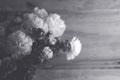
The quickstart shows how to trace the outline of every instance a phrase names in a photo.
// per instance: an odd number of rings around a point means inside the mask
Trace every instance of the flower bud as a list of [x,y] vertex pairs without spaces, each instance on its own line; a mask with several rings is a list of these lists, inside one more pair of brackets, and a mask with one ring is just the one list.
[[52,45],[54,45],[57,41],[53,35],[49,35],[49,43]]

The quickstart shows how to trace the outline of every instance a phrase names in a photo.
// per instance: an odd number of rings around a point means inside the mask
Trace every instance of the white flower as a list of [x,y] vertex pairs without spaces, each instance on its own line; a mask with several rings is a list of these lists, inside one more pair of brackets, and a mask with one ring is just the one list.
[[49,30],[49,31],[54,37],[58,37],[62,36],[66,28],[66,26],[64,22],[60,17],[60,15],[56,14],[52,14],[47,18],[47,22]]
[[48,26],[44,21],[44,20],[35,14],[33,13],[29,14],[28,13],[29,20],[27,20],[31,22],[29,22],[32,26],[32,27],[37,29],[40,28],[46,33],[48,32]]
[[[25,23],[27,24],[28,22],[28,25],[33,25],[29,27],[37,28],[35,29],[41,28],[45,33],[50,32],[52,36],[53,34],[54,37],[58,37],[62,36],[66,28],[66,26],[64,22],[61,18],[60,15],[56,14],[52,14],[48,15],[47,11],[44,9],[39,9],[38,7],[34,8],[34,12],[32,13],[27,14],[27,19],[28,19]],[[32,28],[28,29],[28,30],[32,30],[30,29]]]
[[44,9],[40,9],[37,7],[34,8],[34,13],[38,16],[44,20],[47,18],[48,14],[46,10]]
[[53,45],[54,45],[57,41],[53,35],[49,35],[49,43]]
[[67,54],[67,60],[72,60],[73,59],[80,54],[81,50],[81,47],[82,45],[79,39],[75,37],[70,41],[71,49]]
[[46,21],[48,14],[45,9],[39,9],[37,6],[35,9],[34,7],[34,12],[26,14],[23,16],[27,19],[26,20],[24,23],[28,26],[24,26],[27,27],[24,29],[31,30],[32,28],[36,28],[36,29],[40,28],[41,29],[46,33],[48,32],[48,23],[47,25]]
[[30,54],[30,53],[32,49],[33,40],[23,32],[21,31],[17,31],[13,33],[9,36],[9,47],[12,52],[13,52],[13,56],[14,54],[17,55],[25,55]]
[[43,50],[45,60],[46,59],[51,59],[53,56],[53,52],[49,47],[45,47]]

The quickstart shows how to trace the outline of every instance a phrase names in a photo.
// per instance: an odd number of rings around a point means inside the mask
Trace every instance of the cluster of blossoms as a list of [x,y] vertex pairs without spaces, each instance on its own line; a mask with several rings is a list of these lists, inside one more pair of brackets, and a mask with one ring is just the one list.
[[[14,19],[10,21],[4,23],[6,25],[1,24],[0,25],[0,45],[1,51],[0,58],[0,80],[30,80],[26,78],[29,77],[30,73],[33,72],[31,68],[41,63],[43,64],[44,63],[50,59],[51,59],[59,53],[59,51],[64,51],[66,56],[67,61],[68,60],[72,60],[81,53],[81,44],[80,40],[76,37],[74,37],[71,41],[65,40],[67,41],[63,41],[60,39],[64,32],[66,28],[66,26],[64,22],[65,21],[61,19],[60,15],[56,14],[48,14],[46,10],[44,9],[40,9],[37,7],[35,7],[33,12],[29,13],[22,14],[18,16]],[[6,51],[2,50],[3,49],[7,47],[9,49]],[[7,42],[7,46],[6,44]],[[2,44],[2,48],[1,46]],[[2,58],[1,56],[2,54]]]
[[13,33],[9,36],[8,44],[10,49],[10,52],[13,54],[11,55],[15,57],[15,58],[21,55],[21,56],[25,55],[30,54],[30,53],[32,49],[33,40],[23,32],[19,30],[20,31],[17,31]]
[[[32,13],[28,13],[24,15],[23,23],[21,24],[21,28],[18,30],[9,35],[9,42],[8,40],[10,47],[10,51],[12,54],[12,56],[16,58],[17,57],[21,56],[30,55],[32,51],[37,50],[37,52],[42,59],[51,59],[54,55],[56,51],[59,51],[59,49],[62,49],[67,52],[66,53],[67,60],[69,60],[73,59],[77,56],[78,56],[81,50],[81,44],[79,39],[75,37],[69,42],[65,43],[60,41],[60,38],[63,34],[66,28],[66,26],[64,22],[61,18],[60,15],[56,14],[48,14],[46,10],[44,9],[39,9],[37,6]],[[33,54],[35,53],[34,51]]]

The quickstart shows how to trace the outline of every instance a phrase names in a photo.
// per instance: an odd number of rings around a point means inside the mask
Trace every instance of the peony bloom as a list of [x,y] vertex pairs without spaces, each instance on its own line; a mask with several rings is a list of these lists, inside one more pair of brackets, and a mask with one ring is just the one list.
[[[39,9],[37,6],[35,9],[34,7],[34,12],[32,13],[25,14],[24,16],[26,20],[24,22],[25,26],[24,26],[26,30],[31,30],[34,28],[36,29],[40,28],[41,29],[46,33],[49,31],[48,28],[48,23],[47,25],[46,21],[48,14],[45,9]],[[27,31],[27,32],[28,32],[29,31]]]
[[34,14],[36,14],[36,15],[44,20],[48,17],[48,14],[46,10],[44,9],[40,9],[37,7],[35,7],[34,10]]
[[57,41],[53,35],[49,35],[49,43],[52,45],[54,45]]
[[[64,22],[61,18],[60,15],[56,14],[52,14],[48,15],[47,11],[44,9],[40,9],[37,7],[35,8],[33,13],[28,14],[27,13],[25,17],[27,17],[27,19],[25,23],[25,24],[29,25],[25,27],[27,27],[30,28],[26,30],[31,30],[32,28],[36,28],[36,29],[40,28],[46,33],[50,32],[52,36],[53,34],[54,37],[58,37],[62,36],[66,28],[66,26]],[[29,26],[30,25],[32,26]]]
[[44,21],[44,20],[35,14],[33,13],[29,14],[28,15],[29,19],[28,17],[29,21],[28,19],[29,22],[27,23],[29,23],[33,26],[30,26],[37,29],[40,28],[46,33],[48,32],[48,26]]
[[30,53],[32,49],[33,40],[23,32],[21,31],[17,31],[13,33],[9,36],[9,42],[8,40],[9,44],[10,51],[12,51],[13,56],[25,55],[30,54]]
[[47,59],[51,59],[53,56],[53,52],[49,47],[45,47],[43,50],[44,58]]
[[66,28],[66,26],[64,22],[60,17],[60,15],[56,14],[52,14],[47,18],[47,22],[49,30],[49,31],[54,37],[58,37],[62,36]]
[[73,59],[80,54],[81,50],[81,45],[82,47],[80,40],[77,38],[75,37],[70,41],[71,49],[67,54],[67,60],[72,60]]

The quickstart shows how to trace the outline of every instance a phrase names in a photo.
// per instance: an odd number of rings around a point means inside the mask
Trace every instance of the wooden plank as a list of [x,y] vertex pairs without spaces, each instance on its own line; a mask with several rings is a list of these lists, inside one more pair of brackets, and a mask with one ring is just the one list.
[[113,69],[76,69],[78,70],[74,69],[64,70],[60,69],[62,70],[40,70],[36,71],[36,75],[34,75],[32,80],[119,80],[120,78],[120,73],[119,75],[120,71],[120,70],[116,69],[117,70]]
[[50,61],[45,63],[47,64],[44,64],[44,68],[42,69],[46,68],[44,69],[53,69],[51,70],[58,69],[120,69],[120,60],[75,60],[71,61]]
[[120,78],[120,67],[119,62],[120,60],[85,60],[81,61],[75,61],[69,62],[69,60],[66,64],[66,62],[60,62],[57,64],[55,63],[54,65],[48,64],[43,68],[39,67],[38,68],[35,72],[34,77],[33,75],[32,80],[107,80],[105,79],[114,80],[119,80]]

